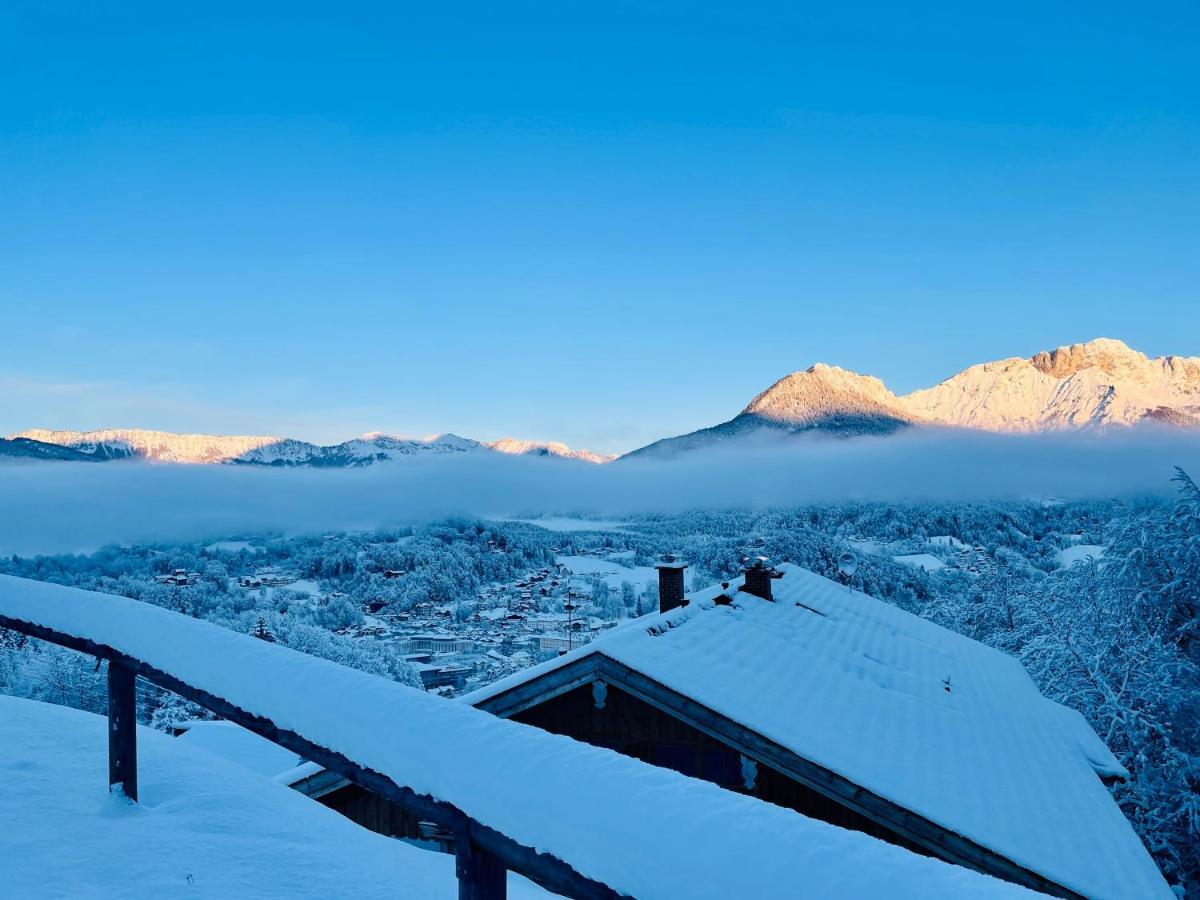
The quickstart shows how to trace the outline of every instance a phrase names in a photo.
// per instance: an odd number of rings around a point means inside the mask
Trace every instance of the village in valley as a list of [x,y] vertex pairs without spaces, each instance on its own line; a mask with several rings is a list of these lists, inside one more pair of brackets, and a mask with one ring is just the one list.
[[[656,610],[659,600],[656,570],[664,554],[687,548],[686,589],[703,587],[765,548],[764,532],[783,560],[800,548],[779,542],[769,519],[757,522],[761,534],[756,538],[743,517],[708,517],[703,526],[731,532],[725,540],[694,545],[686,527],[676,534],[653,521],[622,523],[571,517],[478,524],[444,523],[415,532],[328,533],[290,538],[251,536],[180,547],[134,547],[104,551],[86,562],[73,559],[71,580],[86,587],[99,586],[220,621],[264,639],[287,642],[298,622],[317,626],[341,645],[369,652],[370,658],[409,669],[424,690],[454,697],[581,646],[623,621]],[[942,585],[995,580],[998,566],[996,550],[949,535],[922,536],[900,533],[845,537],[845,554],[863,562],[863,573],[882,567],[893,573],[888,584],[907,583],[918,598]],[[1031,542],[1021,558],[1041,554],[1034,564],[1052,568],[1104,552],[1072,527]],[[450,580],[438,552],[447,543],[460,553],[470,572]],[[55,570],[64,563],[40,557],[36,567]],[[1006,568],[1013,553],[1001,551],[998,563]],[[334,657],[353,665],[357,661],[343,650]],[[876,523],[862,522],[868,532]]]
[[[386,589],[375,595],[359,596],[360,617],[330,630],[340,637],[377,647],[414,668],[425,690],[450,696],[487,684],[533,664],[579,647],[625,618],[653,610],[657,603],[656,570],[650,565],[636,565],[634,549],[607,538],[602,546],[550,547],[551,561],[507,578],[480,585],[473,594],[445,602],[423,599],[406,606],[388,599],[411,575],[405,568],[386,568],[370,574]],[[228,590],[246,592],[293,614],[300,605],[317,610],[350,602],[350,595],[336,582],[319,582],[283,565],[254,565],[262,547],[245,540],[207,544],[205,552],[220,557],[232,569],[246,569],[227,577]],[[152,576],[154,583],[173,588],[196,588],[203,580],[203,573],[182,567]],[[479,551],[493,557],[506,557],[509,551],[507,538],[500,534],[483,542]],[[265,615],[251,632],[265,638],[274,638]],[[321,535],[323,543],[344,539],[343,535]],[[355,555],[362,562],[370,555],[364,549]]]
[[[631,569],[625,564],[633,555],[632,549],[611,553],[583,550],[579,555],[558,557],[553,565],[531,570],[516,580],[481,587],[468,613],[461,603],[437,604],[424,600],[406,611],[390,611],[378,598],[363,604],[364,622],[339,632],[355,639],[379,642],[415,667],[425,689],[453,697],[464,690],[490,683],[534,663],[581,646],[617,623],[594,615],[597,584],[604,583],[603,592],[613,591],[610,580],[631,584],[638,599],[651,603],[651,582],[629,580],[646,574],[647,569]],[[405,578],[404,570],[385,570],[385,579]],[[493,544],[493,552],[505,552]]]
[[[661,555],[641,553],[647,564],[638,565],[639,551],[605,534],[604,523],[598,523],[598,532],[591,532],[595,546],[583,538],[571,549],[550,545],[551,561],[513,576],[478,586],[474,595],[443,602],[424,599],[407,606],[390,600],[385,592],[360,598],[361,619],[330,629],[337,636],[376,647],[413,668],[425,690],[450,697],[487,685],[529,666],[580,647],[627,618],[655,610],[659,600],[655,567],[661,563]],[[337,582],[319,582],[285,566],[254,566],[258,548],[249,541],[220,541],[204,548],[227,560],[235,553],[247,572],[228,577],[229,589],[248,592],[293,613],[298,605],[318,610],[351,600]],[[985,547],[967,544],[951,536],[935,536],[927,540],[930,552],[892,555],[895,563],[930,573],[945,570],[971,577],[995,575],[997,562]],[[179,588],[194,587],[203,580],[200,572],[179,568],[154,576],[155,583]],[[403,568],[386,568],[371,575],[392,590],[403,585],[411,573]],[[509,551],[507,538],[499,532],[479,549],[488,555],[504,557]],[[890,552],[875,540],[850,541],[857,554],[876,556]],[[262,616],[250,633],[273,640],[271,624]],[[688,589],[710,580],[687,573]],[[746,543],[745,553],[755,552],[762,547],[762,538]],[[590,523],[580,518],[572,527],[587,532]],[[345,539],[343,535],[321,535],[323,543]],[[362,549],[356,555],[361,562],[370,556]]]

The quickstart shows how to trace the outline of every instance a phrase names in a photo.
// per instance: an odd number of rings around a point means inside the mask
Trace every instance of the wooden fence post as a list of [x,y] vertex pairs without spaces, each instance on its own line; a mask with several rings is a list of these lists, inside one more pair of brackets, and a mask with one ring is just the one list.
[[467,830],[455,835],[456,870],[459,884],[459,900],[506,900],[507,880],[507,869],[499,857],[483,849],[471,841]]
[[136,802],[138,798],[135,695],[136,674],[133,670],[111,659],[108,666],[108,731],[109,791],[120,790],[130,799]]

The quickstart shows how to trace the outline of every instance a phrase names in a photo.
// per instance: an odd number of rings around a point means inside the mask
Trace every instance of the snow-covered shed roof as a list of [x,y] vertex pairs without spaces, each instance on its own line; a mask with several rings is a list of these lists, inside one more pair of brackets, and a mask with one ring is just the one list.
[[603,749],[524,725],[381,678],[135,600],[0,575],[0,615],[107,646],[351,760],[421,794],[452,805],[476,821],[517,842],[565,861],[583,875],[637,898],[792,898],[799,883],[815,896],[937,898],[1030,896],[1021,888],[887,844]]
[[[595,653],[607,657],[877,795],[1057,883],[1087,897],[1138,900],[1172,896],[1162,876],[1100,778],[1125,772],[1080,714],[1044,698],[1018,661],[1003,653],[797,566],[782,564],[771,603],[737,590],[743,579],[693,593],[688,606],[636,619],[561,657],[519,672],[460,699],[477,706]],[[721,594],[734,598],[729,605],[714,603]]]
[[301,761],[296,754],[232,722],[221,720],[193,720],[181,726],[182,733],[176,739],[181,743],[221,757],[242,767],[269,777],[273,777],[296,768]]

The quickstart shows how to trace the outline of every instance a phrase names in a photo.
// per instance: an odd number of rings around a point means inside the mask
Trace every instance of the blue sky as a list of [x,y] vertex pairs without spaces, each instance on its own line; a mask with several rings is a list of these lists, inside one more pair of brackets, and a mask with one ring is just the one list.
[[971,363],[1111,335],[1149,353],[1200,355],[1200,69],[1196,4],[787,4],[554,4],[4,4],[0,24],[0,430],[118,426],[341,439],[366,430],[543,438],[614,452],[728,418],[774,379],[819,360],[878,375],[899,392],[934,383]]

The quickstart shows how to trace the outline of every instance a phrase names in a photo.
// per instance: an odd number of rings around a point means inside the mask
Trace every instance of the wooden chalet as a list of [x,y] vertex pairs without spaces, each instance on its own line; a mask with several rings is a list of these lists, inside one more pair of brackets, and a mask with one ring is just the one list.
[[908,848],[1056,896],[1121,897],[1122,873],[1102,870],[1154,865],[1104,784],[1127,774],[1080,715],[1042,697],[1019,663],[1006,655],[794,565],[772,568],[760,558],[739,579],[684,597],[682,562],[668,557],[659,565],[661,612],[626,623],[564,657],[533,667],[461,698],[480,709],[641,759]]

